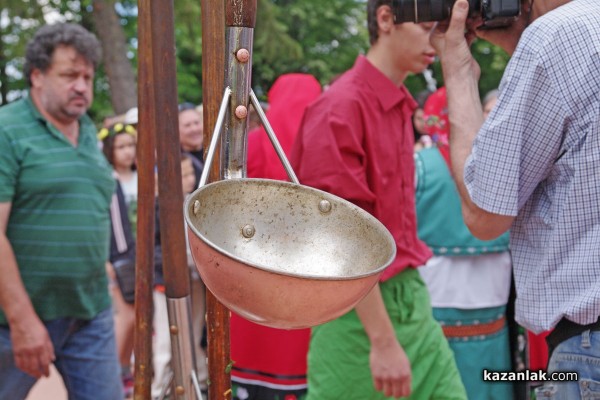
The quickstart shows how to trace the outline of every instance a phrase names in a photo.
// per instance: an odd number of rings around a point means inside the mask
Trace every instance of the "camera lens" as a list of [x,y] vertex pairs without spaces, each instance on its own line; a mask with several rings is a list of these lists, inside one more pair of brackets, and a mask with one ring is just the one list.
[[455,0],[392,0],[392,9],[394,13],[395,23],[412,22],[421,23],[419,22],[438,21],[446,19],[450,15],[450,11]]

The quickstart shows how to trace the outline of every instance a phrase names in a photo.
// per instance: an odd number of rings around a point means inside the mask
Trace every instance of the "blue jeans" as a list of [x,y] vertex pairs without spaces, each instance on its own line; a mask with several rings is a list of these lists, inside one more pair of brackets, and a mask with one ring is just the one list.
[[[61,375],[69,395],[69,400],[118,400],[123,399],[123,392],[115,340],[112,309],[108,308],[91,320],[83,320],[71,318],[63,318],[45,322],[48,331],[54,347],[56,358],[54,365]],[[37,380],[15,366],[10,337],[10,330],[5,326],[0,326],[0,399],[8,399],[15,400],[24,399]]]
[[548,369],[548,374],[555,372],[578,372],[578,380],[567,382],[548,382],[541,387],[536,389],[536,400],[575,400],[579,399],[586,400],[600,400],[600,331],[592,331],[588,330],[561,343],[556,347],[549,362]]

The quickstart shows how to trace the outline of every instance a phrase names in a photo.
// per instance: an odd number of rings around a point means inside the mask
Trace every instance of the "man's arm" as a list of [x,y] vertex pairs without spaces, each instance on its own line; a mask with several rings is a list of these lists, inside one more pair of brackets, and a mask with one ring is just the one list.
[[410,363],[403,349],[397,340],[393,326],[385,307],[379,286],[377,284],[371,291],[355,308],[356,312],[364,327],[371,344],[370,359],[371,372],[376,390],[383,392],[387,397],[392,396],[397,398],[409,396],[411,391],[411,374]]
[[9,325],[14,356],[17,367],[36,378],[43,376],[49,376],[49,365],[55,358],[53,346],[45,326],[36,314],[32,304],[23,284],[12,247],[6,235],[6,231],[12,203],[0,203],[0,253],[3,257],[0,261],[0,306],[6,315]]
[[464,169],[466,161],[471,153],[474,139],[483,123],[483,117],[478,88],[478,81],[480,73],[479,67],[470,52],[468,39],[464,35],[468,11],[468,2],[464,0],[458,0],[454,5],[449,26],[441,23],[431,36],[432,44],[436,49],[440,58],[444,75],[444,81],[447,89],[449,114],[451,129],[451,137],[450,141],[452,173],[460,195],[464,220],[474,236],[484,240],[490,240],[496,238],[509,229],[515,217],[490,213],[476,205],[472,200],[464,182]]

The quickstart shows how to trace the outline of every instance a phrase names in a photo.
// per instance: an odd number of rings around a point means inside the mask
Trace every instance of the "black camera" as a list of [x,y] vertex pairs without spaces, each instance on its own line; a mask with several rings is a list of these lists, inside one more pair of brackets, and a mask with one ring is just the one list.
[[[439,21],[447,19],[450,15],[455,0],[392,0],[392,8],[396,24],[407,22],[418,22]],[[511,25],[519,14],[521,0],[468,0],[469,4],[469,15],[474,16],[481,15],[484,22],[482,26],[489,29],[494,28],[503,27]]]

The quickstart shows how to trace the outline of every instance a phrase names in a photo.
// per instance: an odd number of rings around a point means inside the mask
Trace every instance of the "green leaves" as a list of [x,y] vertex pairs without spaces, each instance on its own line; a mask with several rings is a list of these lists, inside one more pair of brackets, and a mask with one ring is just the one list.
[[[253,87],[258,96],[263,98],[278,75],[289,72],[303,72],[312,74],[325,85],[334,77],[350,68],[358,54],[366,52],[368,48],[368,35],[366,25],[366,1],[360,0],[258,0],[257,21],[254,37],[253,66]],[[0,7],[0,83],[1,102],[5,102],[9,93],[16,95],[26,86],[20,74],[26,43],[40,25],[44,23],[44,15],[82,23],[87,28],[97,32],[98,27],[94,27],[92,0],[2,0]],[[179,100],[200,103],[202,99],[202,34],[200,0],[174,0],[175,30]],[[474,43],[472,50],[482,69],[480,85],[481,95],[497,87],[508,58],[505,52],[481,40]],[[127,58],[121,61],[131,63],[132,69],[137,70],[137,0],[109,0],[114,3],[127,43]],[[97,73],[96,98],[90,113],[99,124],[104,117],[114,113],[106,75],[102,66]],[[426,88],[426,83],[421,75],[408,77],[406,85],[413,94]],[[433,71],[439,87],[443,84],[439,64],[433,64]]]
[[368,42],[366,30],[366,3],[354,0],[304,0],[300,1],[280,0],[260,0],[258,7],[253,70],[253,85],[256,91],[266,92],[277,76],[289,72],[304,72],[313,74],[324,84],[329,82],[334,76],[350,68],[358,54],[366,50]]
[[42,8],[33,0],[3,0],[0,4],[0,104],[5,104],[26,89],[25,80],[21,73],[23,69],[25,48],[28,41],[38,27],[44,23]]

